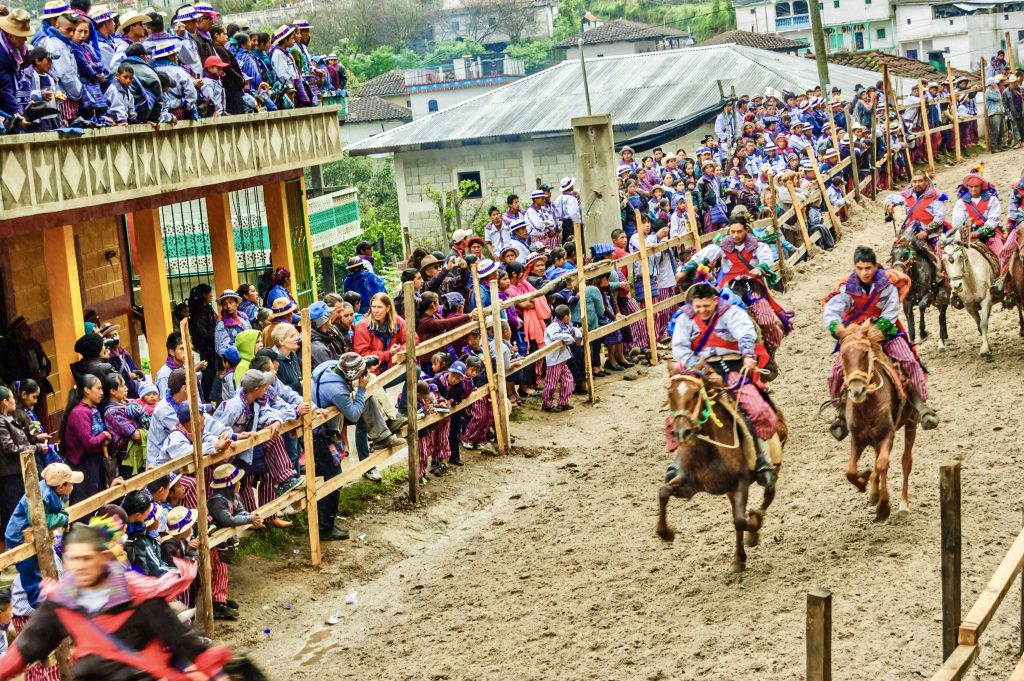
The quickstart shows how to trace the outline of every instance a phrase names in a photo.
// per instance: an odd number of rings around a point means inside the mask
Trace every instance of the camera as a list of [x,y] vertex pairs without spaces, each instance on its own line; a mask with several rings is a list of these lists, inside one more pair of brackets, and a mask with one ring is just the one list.
[[119,337],[108,338],[104,339],[103,343],[105,347],[110,348],[116,348],[119,344]]
[[371,355],[364,358],[364,362],[367,370],[380,364],[380,358]]

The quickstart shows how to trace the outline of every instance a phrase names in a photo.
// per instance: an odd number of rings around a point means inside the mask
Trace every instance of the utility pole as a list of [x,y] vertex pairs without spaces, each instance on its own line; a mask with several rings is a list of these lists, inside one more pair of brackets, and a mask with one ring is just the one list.
[[807,0],[812,27],[814,53],[817,65],[819,80],[822,90],[822,96],[828,99],[830,87],[826,47],[822,21],[818,0]]
[[581,20],[581,31],[577,43],[579,50],[583,83],[588,116],[592,114],[591,102],[586,68],[584,50],[585,40],[584,42],[582,19]]

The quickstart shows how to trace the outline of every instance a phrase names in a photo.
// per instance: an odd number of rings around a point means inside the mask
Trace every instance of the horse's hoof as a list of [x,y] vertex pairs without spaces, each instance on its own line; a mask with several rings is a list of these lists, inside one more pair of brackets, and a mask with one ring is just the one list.
[[670,529],[666,528],[663,530],[657,530],[656,532],[659,537],[664,541],[669,543],[673,542],[675,537],[675,533]]
[[734,561],[731,566],[731,571],[734,573],[740,573],[744,571],[746,567],[745,562]]
[[870,506],[876,506],[878,502],[879,498],[879,494],[877,490],[869,493],[868,497],[868,501]]
[[747,532],[745,539],[746,546],[752,548],[758,546],[759,542],[759,532]]
[[940,339],[939,343],[938,344],[938,349],[941,350],[945,350],[946,346],[945,341]]
[[877,509],[875,518],[875,522],[883,522],[887,520],[890,516],[891,510],[889,505],[885,504],[884,506]]
[[910,516],[910,511],[909,506],[905,501],[901,501],[896,512],[895,512],[890,520],[891,523],[900,523],[909,520]]
[[922,341],[927,339],[929,337],[929,333],[926,330],[922,329],[920,333],[920,337]]

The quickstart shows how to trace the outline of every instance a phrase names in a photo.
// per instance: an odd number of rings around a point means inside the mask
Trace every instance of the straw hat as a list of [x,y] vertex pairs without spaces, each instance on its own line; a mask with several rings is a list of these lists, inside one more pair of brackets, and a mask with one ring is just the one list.
[[166,521],[168,533],[176,535],[189,531],[195,524],[198,518],[197,514],[194,510],[184,507],[178,506],[170,510],[167,514]]
[[129,27],[135,24],[143,24],[149,22],[149,17],[133,10],[129,10],[120,16],[119,26],[122,33]]
[[29,14],[23,9],[17,8],[11,10],[8,16],[0,17],[0,30],[10,35],[18,37],[31,37],[35,32],[31,25]]
[[295,311],[295,305],[287,298],[282,297],[275,299],[272,308],[270,318],[276,320],[290,318]]
[[215,468],[210,485],[211,488],[218,489],[226,488],[232,486],[244,476],[244,471],[229,463],[219,465]]

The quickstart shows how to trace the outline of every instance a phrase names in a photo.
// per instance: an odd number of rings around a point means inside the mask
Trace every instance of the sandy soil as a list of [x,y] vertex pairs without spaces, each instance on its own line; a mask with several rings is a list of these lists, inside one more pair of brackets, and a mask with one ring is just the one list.
[[[833,654],[835,679],[928,679],[940,663],[938,466],[954,458],[963,461],[964,611],[969,608],[1021,527],[1023,469],[1019,444],[1024,389],[1016,373],[1024,355],[1013,312],[997,310],[992,323],[993,363],[978,359],[979,338],[966,312],[950,309],[950,340],[944,352],[930,338],[919,347],[932,372],[933,402],[943,420],[939,429],[918,435],[911,485],[912,516],[906,523],[875,524],[866,500],[843,479],[848,448],[827,435],[827,419],[818,416],[833,344],[821,328],[819,299],[847,272],[854,246],[864,242],[887,254],[893,228],[881,220],[881,205],[869,203],[855,213],[838,248],[804,265],[782,303],[798,312],[797,327],[779,355],[784,376],[772,386],[792,430],[778,496],[767,518],[761,547],[750,550],[746,574],[730,575],[732,529],[726,499],[706,496],[670,504],[670,520],[679,534],[673,545],[655,537],[656,489],[667,461],[661,431],[662,372],[652,370],[635,382],[607,382],[599,387],[600,403],[562,416],[531,412],[531,421],[512,425],[518,457],[471,457],[470,464],[441,480],[430,481],[422,508],[387,510],[349,522],[349,529],[367,539],[330,545],[321,571],[305,567],[305,552],[269,563],[252,562],[231,570],[233,596],[246,605],[241,622],[220,628],[224,639],[251,654],[273,679],[357,678],[366,679],[803,679],[805,593],[819,584],[833,590]],[[984,648],[968,679],[1006,678],[1012,669],[1019,640],[1019,588],[1014,588],[983,639]],[[1022,155],[1011,152],[990,157],[986,170],[1003,191],[1017,174]],[[965,167],[940,171],[940,188],[951,194]],[[897,491],[901,476],[896,455],[891,482]],[[358,595],[354,606],[343,602],[351,590]],[[341,617],[334,627],[324,623],[333,613]],[[928,318],[937,337],[935,311]]]

